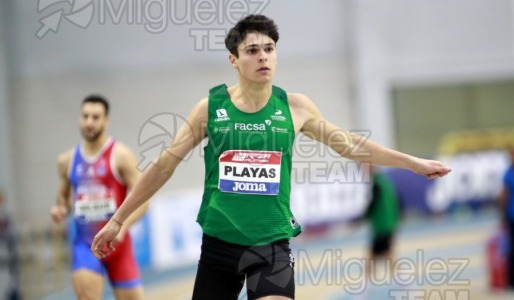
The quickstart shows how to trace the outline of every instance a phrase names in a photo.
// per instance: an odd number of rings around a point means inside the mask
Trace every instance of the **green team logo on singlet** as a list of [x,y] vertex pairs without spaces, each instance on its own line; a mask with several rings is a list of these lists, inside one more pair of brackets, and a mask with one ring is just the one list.
[[264,108],[254,114],[241,111],[231,102],[225,85],[220,85],[210,90],[209,96],[207,133],[209,141],[205,148],[205,185],[202,203],[197,219],[206,234],[219,238],[228,242],[245,245],[260,245],[283,239],[287,239],[300,233],[301,229],[290,210],[290,202],[292,151],[295,134],[286,92],[274,85],[272,95]]

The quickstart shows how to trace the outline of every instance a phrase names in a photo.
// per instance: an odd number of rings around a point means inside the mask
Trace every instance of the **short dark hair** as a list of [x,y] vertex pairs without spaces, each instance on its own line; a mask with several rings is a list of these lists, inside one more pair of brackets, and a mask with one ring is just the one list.
[[232,54],[238,57],[238,52],[237,48],[241,42],[245,39],[248,33],[260,33],[268,36],[276,43],[278,42],[279,38],[278,28],[273,20],[263,15],[248,15],[248,16],[240,20],[234,27],[230,29],[225,39],[225,45],[227,49]]
[[107,99],[100,95],[94,94],[88,96],[82,101],[81,106],[85,104],[86,103],[98,103],[103,105],[105,109],[105,112],[106,116],[109,115],[109,103],[107,100]]

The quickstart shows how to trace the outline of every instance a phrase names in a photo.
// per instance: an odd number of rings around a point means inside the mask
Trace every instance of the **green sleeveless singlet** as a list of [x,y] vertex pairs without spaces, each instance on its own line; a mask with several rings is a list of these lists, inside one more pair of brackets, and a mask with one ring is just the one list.
[[197,220],[206,234],[231,243],[250,246],[268,244],[279,240],[288,239],[299,234],[301,230],[290,209],[291,172],[293,144],[295,136],[294,127],[285,91],[273,85],[272,95],[265,107],[254,113],[245,113],[233,105],[225,84],[214,87],[209,91],[207,132],[208,142],[204,149],[205,173],[205,183],[202,201]]

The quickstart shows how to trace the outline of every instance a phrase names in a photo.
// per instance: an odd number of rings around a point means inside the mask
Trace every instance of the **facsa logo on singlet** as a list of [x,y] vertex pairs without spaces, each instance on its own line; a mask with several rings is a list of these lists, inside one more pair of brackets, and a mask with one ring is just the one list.
[[218,109],[217,108],[216,113],[217,118],[214,119],[215,122],[228,121],[230,120],[230,118],[227,113],[226,109]]
[[265,131],[266,129],[266,128],[265,124],[261,123],[234,123],[234,128],[235,130],[244,131]]

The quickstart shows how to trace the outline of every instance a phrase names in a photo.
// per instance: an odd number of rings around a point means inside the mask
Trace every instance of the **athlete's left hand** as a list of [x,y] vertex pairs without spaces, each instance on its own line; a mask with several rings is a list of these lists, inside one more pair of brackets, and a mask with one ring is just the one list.
[[418,159],[415,169],[413,171],[421,175],[423,175],[430,179],[433,179],[445,176],[446,175],[451,172],[451,169],[445,166],[442,162],[433,160],[422,159]]
[[116,243],[115,239],[120,231],[121,229],[121,225],[111,219],[95,236],[93,242],[91,246],[91,250],[96,257],[101,259],[104,258],[115,250],[114,246]]

